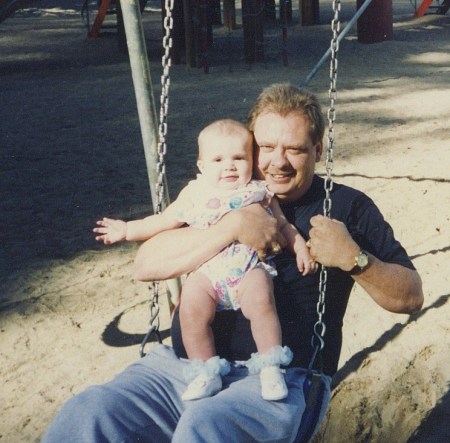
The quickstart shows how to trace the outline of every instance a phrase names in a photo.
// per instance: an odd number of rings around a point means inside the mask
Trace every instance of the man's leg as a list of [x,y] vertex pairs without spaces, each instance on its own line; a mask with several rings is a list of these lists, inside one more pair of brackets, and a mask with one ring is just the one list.
[[163,443],[171,441],[173,433],[185,406],[180,396],[186,387],[182,372],[186,363],[178,360],[171,348],[158,344],[148,355],[129,367],[105,385],[93,386],[69,400],[63,407],[49,428],[43,442],[62,442],[85,443],[134,441]]
[[[190,403],[183,414],[173,437],[172,443],[194,442],[199,443],[225,443],[276,442],[281,443],[292,442],[297,433],[305,407],[305,401],[303,391],[303,385],[306,375],[306,370],[296,368],[286,369],[286,379],[290,393],[286,399],[275,402],[263,400],[260,393],[259,377],[255,375],[248,375],[247,368],[233,368],[229,375],[223,377],[224,389],[215,396]],[[331,380],[327,377],[328,389],[324,392],[323,405],[317,420],[319,424],[325,413],[329,402],[330,394],[329,384]]]

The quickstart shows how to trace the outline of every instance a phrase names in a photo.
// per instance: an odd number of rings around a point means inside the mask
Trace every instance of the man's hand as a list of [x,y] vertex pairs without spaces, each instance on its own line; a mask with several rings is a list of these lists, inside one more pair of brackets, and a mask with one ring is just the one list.
[[275,255],[280,252],[282,248],[286,246],[286,241],[283,235],[278,231],[277,224],[277,220],[272,216],[259,204],[253,204],[235,211],[232,211],[224,217],[228,222],[234,226],[235,240],[239,242],[247,245],[254,249],[258,254],[262,261],[268,256]]
[[[417,271],[398,264],[384,262],[370,254],[370,265],[361,273],[352,276],[364,289],[378,305],[391,312],[409,314],[417,312],[423,304],[423,295],[421,279]],[[329,219],[320,214],[311,218],[310,240],[306,243],[310,248],[311,256],[326,267],[336,267],[346,272],[354,268],[355,258],[359,253],[359,247],[351,237],[345,225],[337,220]]]
[[354,266],[354,257],[358,255],[359,251],[359,247],[350,235],[346,227],[342,222],[319,215],[317,215],[311,218],[311,222],[310,239],[307,244],[310,248],[310,255],[317,261],[327,267],[336,267],[349,272]]

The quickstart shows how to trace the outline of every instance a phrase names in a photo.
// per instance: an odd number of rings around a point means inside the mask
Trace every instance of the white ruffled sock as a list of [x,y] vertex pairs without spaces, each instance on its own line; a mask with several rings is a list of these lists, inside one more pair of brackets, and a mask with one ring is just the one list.
[[222,389],[222,381],[221,376],[229,373],[230,369],[230,365],[226,359],[220,359],[217,355],[205,361],[199,360],[194,360],[183,370],[186,381],[190,382],[182,396],[182,399],[186,401],[200,399],[214,395]]
[[250,373],[253,374],[260,373],[261,390],[262,396],[264,399],[273,401],[280,400],[287,397],[288,391],[284,377],[283,371],[280,369],[280,365],[287,365],[292,361],[293,355],[292,351],[286,346],[276,346],[264,353],[253,353],[250,358],[246,363]]

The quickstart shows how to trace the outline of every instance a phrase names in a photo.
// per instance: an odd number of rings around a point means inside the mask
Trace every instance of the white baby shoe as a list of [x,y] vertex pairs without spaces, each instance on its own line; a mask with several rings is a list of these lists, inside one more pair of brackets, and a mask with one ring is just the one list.
[[209,397],[219,392],[222,388],[222,381],[220,375],[211,375],[207,373],[201,373],[188,385],[186,390],[182,396],[182,400],[186,401],[189,400],[194,400]]
[[280,400],[286,398],[288,394],[288,390],[286,384],[283,373],[279,366],[268,366],[261,369],[260,374],[260,378],[262,395],[263,399],[268,400],[275,401]]

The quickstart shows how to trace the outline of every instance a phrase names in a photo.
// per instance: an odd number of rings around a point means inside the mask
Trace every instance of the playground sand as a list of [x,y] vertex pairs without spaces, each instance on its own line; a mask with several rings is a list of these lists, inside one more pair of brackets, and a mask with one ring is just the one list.
[[[107,247],[95,243],[92,232],[95,221],[103,216],[135,218],[151,212],[149,189],[130,68],[127,57],[119,52],[115,28],[103,27],[100,38],[88,39],[79,14],[79,2],[40,2],[0,23],[1,170],[0,295],[0,443],[37,442],[63,403],[89,385],[105,382],[139,357],[139,344],[149,325],[149,285],[132,279],[132,264],[137,245],[129,244]],[[370,45],[358,43],[354,29],[343,41],[340,48],[334,173],[336,181],[360,188],[375,200],[407,249],[423,279],[425,298],[424,310],[415,316],[395,315],[380,309],[359,287],[353,291],[345,320],[343,349],[329,412],[315,442],[388,442],[450,442],[449,258],[450,224],[449,124],[450,118],[450,17],[432,15],[413,20],[410,2],[394,2],[394,40]],[[329,46],[330,32],[328,24],[303,28],[294,22],[288,29],[288,66],[282,66],[281,30],[275,25],[268,26],[265,39],[266,62],[248,66],[242,58],[242,29],[229,33],[216,27],[209,74],[183,65],[173,66],[171,76],[167,170],[172,199],[195,172],[196,133],[214,118],[231,117],[242,120],[261,88],[277,80],[300,84]],[[161,39],[158,14],[146,8],[144,23],[155,97],[159,102]],[[308,86],[327,108],[328,68],[323,66]],[[168,299],[163,292],[160,297],[162,337],[170,345]],[[354,14],[354,3],[343,3],[344,21]],[[332,14],[322,6],[321,17],[326,24]]]

